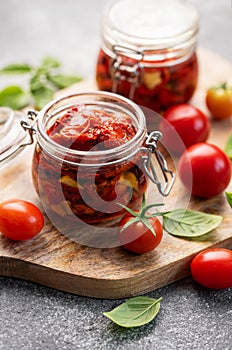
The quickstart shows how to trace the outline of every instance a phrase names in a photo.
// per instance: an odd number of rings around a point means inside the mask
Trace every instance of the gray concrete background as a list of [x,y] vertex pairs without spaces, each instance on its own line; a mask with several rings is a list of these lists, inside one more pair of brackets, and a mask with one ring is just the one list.
[[[148,294],[156,298],[163,296],[161,311],[155,320],[146,326],[137,329],[125,330],[112,324],[101,314],[122,302],[117,300],[99,300],[72,295],[34,284],[10,278],[0,278],[0,349],[8,350],[15,349],[53,350],[58,349],[133,349],[186,350],[190,349],[213,350],[232,350],[232,302],[231,289],[219,291],[207,290],[199,286],[189,277],[169,286]],[[26,61],[36,64],[46,54],[56,56],[63,64],[64,70],[88,77],[93,77],[97,53],[100,41],[100,20],[102,9],[107,0],[39,0],[0,0],[0,68],[5,64]],[[230,0],[192,0],[200,12],[201,18],[200,45],[216,52],[232,62],[232,10]]]

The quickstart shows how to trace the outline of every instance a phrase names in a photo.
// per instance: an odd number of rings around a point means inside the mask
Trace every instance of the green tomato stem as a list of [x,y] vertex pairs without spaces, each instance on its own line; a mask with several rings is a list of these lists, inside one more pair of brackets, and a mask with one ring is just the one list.
[[143,217],[145,217],[146,212],[150,209],[154,207],[160,206],[164,206],[164,203],[161,203],[157,204],[151,204],[147,206],[141,208],[140,212],[140,216]]

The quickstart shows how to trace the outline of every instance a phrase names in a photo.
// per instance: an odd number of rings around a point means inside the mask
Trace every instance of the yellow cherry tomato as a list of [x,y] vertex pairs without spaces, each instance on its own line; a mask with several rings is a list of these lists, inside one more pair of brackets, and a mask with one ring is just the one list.
[[216,87],[213,87],[207,90],[206,97],[206,104],[208,108],[212,115],[213,119],[218,120],[222,120],[228,118],[232,116],[232,87],[227,84],[228,83],[224,83]]

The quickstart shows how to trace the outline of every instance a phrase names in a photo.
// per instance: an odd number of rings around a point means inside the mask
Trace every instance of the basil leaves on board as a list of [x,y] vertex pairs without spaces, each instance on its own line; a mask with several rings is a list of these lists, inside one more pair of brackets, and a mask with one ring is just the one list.
[[181,209],[177,209],[163,214],[163,226],[166,231],[171,234],[175,236],[182,237],[188,237],[188,238],[201,236],[211,231],[217,227],[222,221],[222,216],[205,213],[197,211]]

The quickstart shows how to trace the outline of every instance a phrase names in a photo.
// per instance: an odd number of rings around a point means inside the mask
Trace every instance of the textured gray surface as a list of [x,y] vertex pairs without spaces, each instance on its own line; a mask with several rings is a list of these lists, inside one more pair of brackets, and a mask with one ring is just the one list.
[[1,278],[1,322],[0,343],[1,349],[44,349],[48,350],[59,349],[73,350],[78,349],[135,349],[140,350],[149,349],[172,350],[176,349],[227,350],[231,349],[232,339],[231,333],[232,321],[232,312],[231,308],[232,298],[230,290],[216,291],[210,291],[198,286],[189,278],[148,294],[155,298],[163,296],[163,300],[160,312],[155,320],[148,325],[135,329],[123,329],[113,324],[102,315],[102,311],[107,311],[122,302],[118,300],[98,300],[80,297],[32,284],[11,279]]
[[[142,328],[130,330],[121,329],[102,316],[102,312],[109,310],[121,302],[117,300],[100,300],[84,298],[54,290],[34,284],[8,278],[0,278],[0,310],[1,314],[0,349],[8,350],[35,349],[47,350],[64,349],[151,349],[170,350],[174,349],[228,350],[232,350],[232,303],[231,290],[215,291],[207,290],[197,285],[189,278],[148,294],[153,297],[163,296],[161,311],[155,320]],[[38,1],[24,0],[7,0],[0,3],[0,65],[25,60],[36,64],[40,58],[47,54],[54,55],[62,61],[65,69],[87,77],[93,75],[99,41],[99,25],[102,9],[107,0],[42,0]],[[232,60],[232,9],[230,0],[193,0],[201,15],[200,45],[215,51],[229,60]]]

